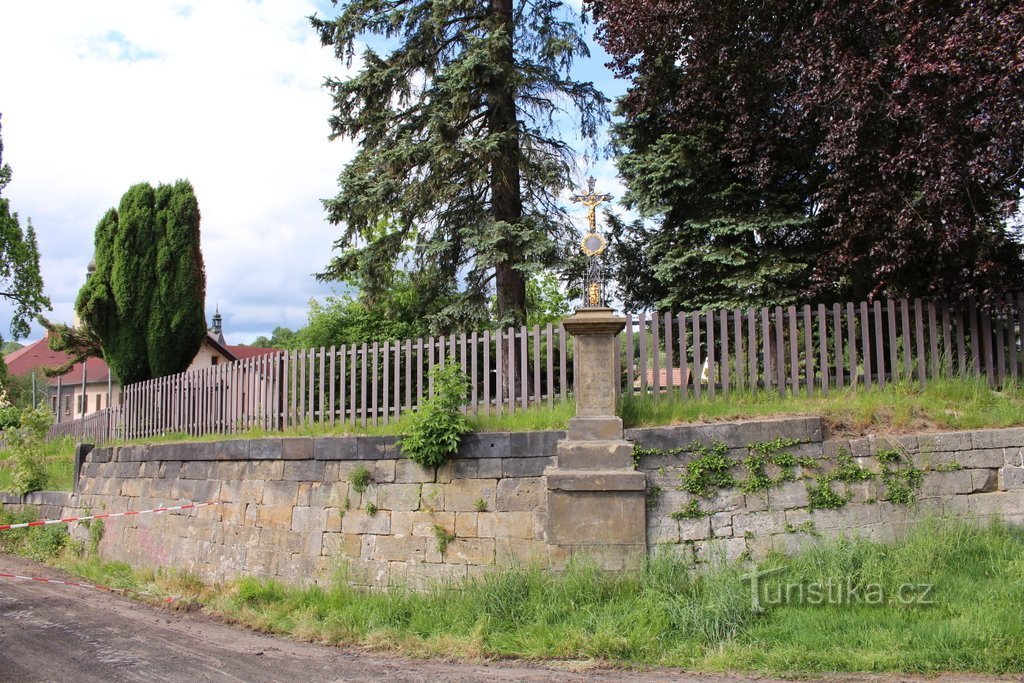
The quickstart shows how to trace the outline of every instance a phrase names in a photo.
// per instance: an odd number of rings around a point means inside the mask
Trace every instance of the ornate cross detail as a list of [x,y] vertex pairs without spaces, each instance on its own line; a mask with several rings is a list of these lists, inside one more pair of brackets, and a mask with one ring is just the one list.
[[605,250],[607,243],[603,237],[597,233],[596,216],[596,208],[605,202],[610,202],[614,198],[609,194],[599,194],[594,191],[595,177],[589,177],[588,182],[588,193],[573,195],[570,199],[575,203],[580,203],[588,208],[588,219],[589,231],[584,237],[581,243],[581,249],[590,259],[585,284],[584,304],[588,307],[596,307],[604,305],[604,298],[603,293],[604,285],[598,258]]

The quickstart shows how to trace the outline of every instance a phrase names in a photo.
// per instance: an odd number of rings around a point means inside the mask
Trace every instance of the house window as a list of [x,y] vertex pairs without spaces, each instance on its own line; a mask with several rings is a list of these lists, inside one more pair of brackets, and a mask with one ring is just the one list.
[[211,359],[211,365],[215,365],[214,366],[218,365],[219,360],[219,356],[214,355]]
[[76,414],[81,414],[83,411],[83,399],[86,397],[83,395],[76,395]]
[[102,395],[98,393],[95,397],[95,410],[98,411],[101,409]]
[[67,395],[64,398],[64,411],[65,415],[71,415],[71,396]]
[[58,404],[57,397],[52,395],[51,400],[52,411],[56,414],[58,410]]

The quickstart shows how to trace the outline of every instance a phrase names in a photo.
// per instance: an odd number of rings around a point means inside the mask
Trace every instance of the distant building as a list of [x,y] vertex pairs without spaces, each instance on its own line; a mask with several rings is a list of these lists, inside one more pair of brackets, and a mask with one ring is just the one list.
[[[8,354],[4,359],[11,375],[26,375],[37,372],[36,380],[49,386],[48,402],[58,421],[83,417],[111,406],[122,405],[121,387],[102,358],[91,358],[84,362],[75,364],[67,374],[54,378],[47,378],[42,369],[57,367],[70,360],[69,354],[50,350],[45,337]],[[213,318],[213,323],[187,371],[273,353],[279,349],[226,344],[222,326],[222,318],[218,309]]]

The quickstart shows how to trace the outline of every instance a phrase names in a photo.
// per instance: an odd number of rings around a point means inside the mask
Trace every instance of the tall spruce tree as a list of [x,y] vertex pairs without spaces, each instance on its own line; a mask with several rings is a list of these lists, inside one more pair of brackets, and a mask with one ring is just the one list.
[[[39,252],[34,229],[30,220],[23,231],[17,213],[11,212],[9,199],[0,196],[0,296],[12,303],[15,309],[9,326],[11,334],[17,338],[27,336],[29,332],[29,321],[45,309],[49,309],[50,301],[43,293],[43,284],[39,267]],[[0,137],[0,195],[11,180],[12,174],[10,166],[3,163],[3,143]],[[0,375],[5,374],[6,368],[6,364],[0,370]]]
[[75,352],[75,361],[98,350],[122,385],[183,371],[191,363],[207,331],[204,310],[205,274],[200,246],[200,213],[191,183],[183,180],[154,188],[145,182],[131,187],[122,198],[118,208],[107,211],[95,231],[95,269],[79,293],[75,308],[86,330],[78,332],[59,327],[50,347]]
[[[571,80],[568,71],[576,58],[588,55],[588,48],[565,3],[558,0],[349,0],[335,19],[310,18],[325,45],[333,46],[338,57],[351,63],[359,37],[378,36],[393,50],[384,55],[371,48],[362,52],[360,73],[347,80],[327,79],[336,112],[330,119],[332,137],[348,137],[360,143],[355,159],[341,172],[338,196],[324,202],[330,222],[344,226],[333,258],[321,278],[343,280],[367,261],[397,261],[407,244],[414,244],[413,264],[421,272],[429,272],[434,284],[419,279],[423,296],[446,291],[461,281],[466,289],[458,304],[438,317],[453,326],[482,314],[493,282],[501,323],[522,323],[526,317],[526,281],[530,270],[556,261],[561,249],[568,245],[573,228],[557,199],[570,177],[574,149],[561,138],[555,124],[565,125],[568,106],[578,111],[581,137],[592,140],[607,115],[606,99],[590,83]],[[390,218],[392,229],[382,236],[377,225],[382,218]]]

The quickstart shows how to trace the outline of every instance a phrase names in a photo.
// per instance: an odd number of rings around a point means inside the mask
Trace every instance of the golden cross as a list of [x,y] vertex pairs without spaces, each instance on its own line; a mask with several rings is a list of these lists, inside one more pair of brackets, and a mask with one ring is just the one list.
[[611,201],[614,198],[609,194],[599,194],[595,193],[594,188],[596,180],[593,176],[588,179],[588,190],[587,194],[579,194],[571,196],[571,200],[575,203],[580,203],[588,207],[588,220],[591,233],[596,230],[596,207],[607,201]]

